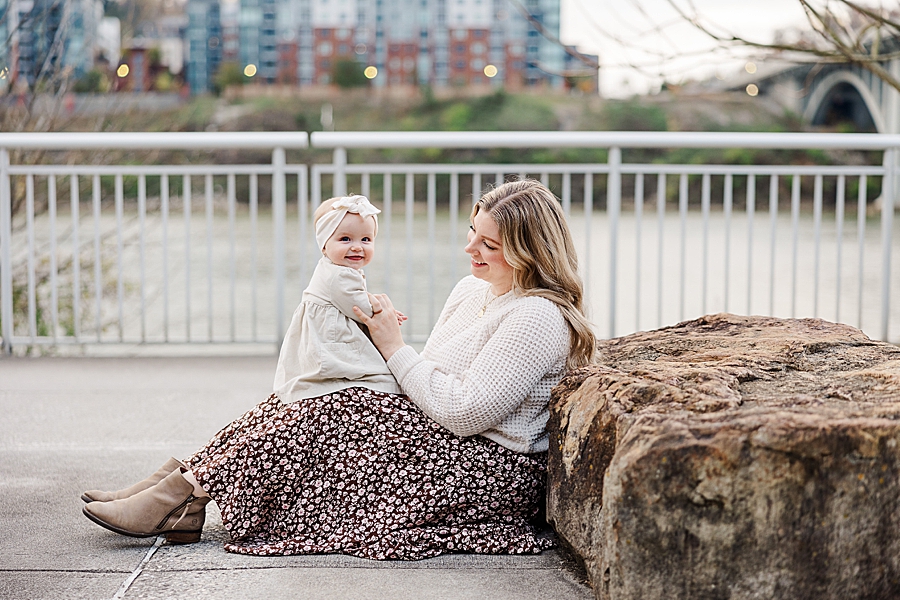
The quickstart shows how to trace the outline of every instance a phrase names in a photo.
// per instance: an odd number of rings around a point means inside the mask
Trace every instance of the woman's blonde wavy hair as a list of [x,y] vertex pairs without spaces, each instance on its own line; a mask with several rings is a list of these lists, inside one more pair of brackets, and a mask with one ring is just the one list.
[[572,345],[567,362],[568,369],[584,366],[592,361],[596,347],[596,338],[583,310],[583,285],[577,271],[577,257],[570,231],[558,200],[549,189],[538,181],[525,179],[502,184],[485,194],[473,207],[471,218],[483,211],[491,217],[499,228],[505,261],[513,268],[513,288],[519,295],[544,297],[558,305],[570,329]]

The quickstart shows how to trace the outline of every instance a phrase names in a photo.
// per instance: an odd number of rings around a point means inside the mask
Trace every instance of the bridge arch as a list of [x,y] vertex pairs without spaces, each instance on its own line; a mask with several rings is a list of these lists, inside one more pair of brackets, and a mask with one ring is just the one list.
[[821,124],[825,112],[835,100],[838,93],[850,94],[850,101],[861,102],[878,133],[888,133],[886,123],[878,102],[872,92],[863,80],[857,75],[847,70],[842,69],[830,73],[824,77],[815,85],[803,114],[803,121],[812,124]]

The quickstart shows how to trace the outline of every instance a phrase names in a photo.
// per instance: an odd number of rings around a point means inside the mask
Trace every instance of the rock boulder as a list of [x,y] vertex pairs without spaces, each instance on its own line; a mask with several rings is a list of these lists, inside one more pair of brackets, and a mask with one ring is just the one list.
[[551,403],[548,516],[565,544],[583,561],[598,599],[629,600],[678,599],[900,599],[900,348],[871,340],[857,329],[814,319],[793,320],[720,314],[600,343],[599,363],[573,372],[556,387]]

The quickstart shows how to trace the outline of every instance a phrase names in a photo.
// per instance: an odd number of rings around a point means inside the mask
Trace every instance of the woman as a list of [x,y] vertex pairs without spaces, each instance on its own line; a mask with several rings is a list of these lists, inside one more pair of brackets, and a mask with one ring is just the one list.
[[146,481],[116,493],[86,492],[85,514],[100,525],[119,533],[135,536],[165,535],[171,543],[199,541],[209,496],[216,500],[231,538],[227,551],[263,555],[321,553],[342,553],[376,559],[419,559],[447,552],[536,553],[552,545],[552,541],[538,536],[528,521],[535,513],[544,488],[548,439],[545,429],[550,391],[567,370],[590,362],[596,341],[582,310],[582,289],[572,240],[556,197],[541,183],[528,180],[506,183],[486,194],[473,208],[466,252],[471,256],[471,273],[454,288],[421,355],[404,343],[392,303],[386,295],[372,296],[373,317],[357,313],[406,395],[351,388],[284,406],[275,394],[227,427],[183,464],[172,460]]

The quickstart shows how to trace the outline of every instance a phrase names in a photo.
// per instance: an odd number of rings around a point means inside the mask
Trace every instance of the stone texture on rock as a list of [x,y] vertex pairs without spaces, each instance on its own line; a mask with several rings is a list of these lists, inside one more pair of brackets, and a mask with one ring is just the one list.
[[571,373],[556,389],[551,402],[548,517],[567,546],[583,561],[598,599],[691,599],[900,599],[900,348],[871,340],[857,329],[814,319],[793,320],[720,314],[600,343],[599,363]]

